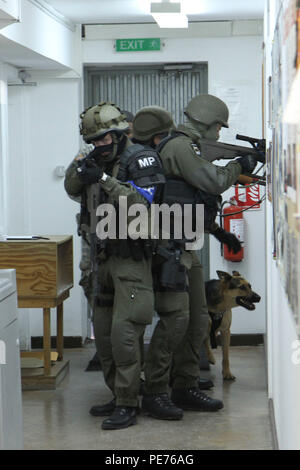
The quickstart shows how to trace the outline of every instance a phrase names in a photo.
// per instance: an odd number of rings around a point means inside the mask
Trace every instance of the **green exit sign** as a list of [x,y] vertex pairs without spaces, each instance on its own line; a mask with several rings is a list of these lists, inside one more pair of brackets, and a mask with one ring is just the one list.
[[160,38],[133,38],[129,39],[116,39],[116,52],[127,52],[148,51],[157,51],[161,49],[161,43]]

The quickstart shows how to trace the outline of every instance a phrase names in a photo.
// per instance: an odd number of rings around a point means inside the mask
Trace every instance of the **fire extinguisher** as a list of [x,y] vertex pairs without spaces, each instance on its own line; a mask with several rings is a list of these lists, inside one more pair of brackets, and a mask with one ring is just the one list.
[[[244,241],[244,219],[242,210],[245,208],[238,205],[235,196],[229,200],[229,205],[224,208],[222,213],[223,225],[224,230],[233,233],[239,240],[242,244]],[[229,250],[225,243],[223,246],[223,255],[226,260],[234,262],[238,262],[243,260],[244,256],[244,249],[242,248],[239,252],[235,254]]]

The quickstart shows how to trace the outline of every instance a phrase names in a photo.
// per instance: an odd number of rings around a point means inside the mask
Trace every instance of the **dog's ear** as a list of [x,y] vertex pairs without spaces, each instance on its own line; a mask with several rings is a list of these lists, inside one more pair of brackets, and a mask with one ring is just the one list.
[[219,279],[226,281],[230,281],[232,277],[229,273],[222,271],[217,271],[217,272]]
[[232,272],[233,276],[241,276],[239,272],[235,271]]

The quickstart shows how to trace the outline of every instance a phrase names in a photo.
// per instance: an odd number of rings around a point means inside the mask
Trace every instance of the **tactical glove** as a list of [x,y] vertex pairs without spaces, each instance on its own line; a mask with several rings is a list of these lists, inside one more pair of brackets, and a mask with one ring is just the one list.
[[83,160],[78,162],[77,174],[81,182],[86,185],[97,183],[103,175],[103,169],[102,169],[98,166],[94,160],[87,157]]
[[238,253],[242,248],[242,246],[240,242],[237,237],[233,234],[229,232],[226,231],[220,227],[212,234],[220,241],[220,242],[226,244],[228,248],[229,252],[230,251],[232,250],[234,254]]
[[237,161],[242,167],[242,174],[247,173],[252,173],[252,172],[256,166],[257,162],[256,158],[252,155],[247,155],[234,160]]

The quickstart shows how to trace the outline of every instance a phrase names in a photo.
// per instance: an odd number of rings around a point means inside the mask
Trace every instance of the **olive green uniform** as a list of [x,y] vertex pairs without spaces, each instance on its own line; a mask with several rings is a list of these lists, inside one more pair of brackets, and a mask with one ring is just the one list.
[[[101,362],[106,383],[116,398],[116,406],[137,406],[140,380],[140,372],[141,366],[139,341],[144,332],[146,324],[151,324],[154,310],[154,298],[152,285],[151,260],[134,261],[131,257],[125,258],[114,255],[108,257],[101,251],[97,258],[98,266],[98,279],[100,290],[94,310],[94,329],[97,349]],[[106,181],[98,183],[107,195],[106,202],[117,206],[120,196],[126,196],[129,209],[132,204],[139,203],[148,206],[146,199],[136,191],[134,187],[127,183],[120,183],[116,178],[119,166],[117,158],[113,164],[110,175]],[[65,188],[70,196],[79,196],[86,188],[79,179],[77,173],[77,162],[73,161],[66,172]],[[119,240],[109,240],[117,248]],[[128,138],[126,148],[131,144]]]
[[[157,309],[160,319],[152,336],[145,364],[146,393],[151,394],[166,392],[171,378],[172,388],[181,388],[196,387],[199,374],[199,352],[201,344],[207,331],[208,317],[203,270],[195,251],[184,251],[182,261],[188,269],[189,288],[188,292],[169,292],[157,293]],[[182,179],[191,186],[214,195],[219,195],[231,186],[236,180],[241,171],[241,165],[236,162],[231,162],[224,167],[214,165],[201,157],[201,134],[190,124],[177,128],[182,134],[167,142],[160,153],[166,177]],[[173,360],[170,378],[169,373],[173,352]],[[217,224],[211,227],[212,232],[217,228]]]

